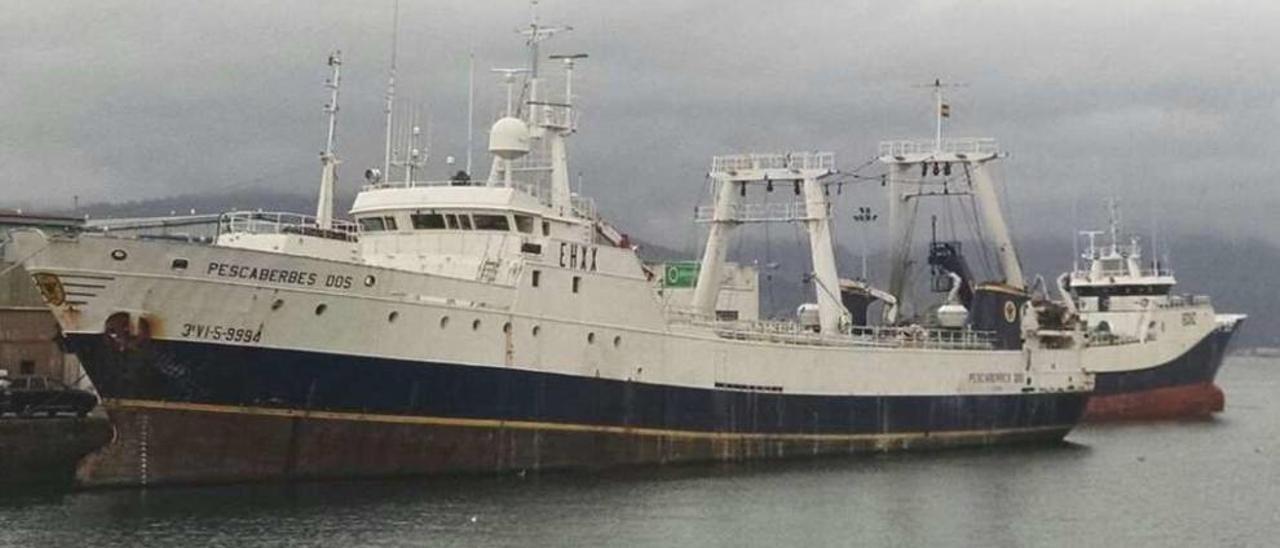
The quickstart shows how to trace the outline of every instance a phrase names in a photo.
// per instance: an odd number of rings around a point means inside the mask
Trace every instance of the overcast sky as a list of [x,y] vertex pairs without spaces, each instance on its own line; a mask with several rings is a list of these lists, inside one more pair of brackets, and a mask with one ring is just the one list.
[[[604,212],[634,235],[678,246],[690,240],[690,210],[705,192],[704,173],[712,154],[790,149],[835,151],[840,165],[852,169],[872,157],[881,139],[929,136],[932,130],[929,92],[912,86],[938,79],[967,83],[952,96],[951,136],[994,136],[1010,154],[1001,171],[1015,231],[1068,233],[1074,225],[1100,223],[1103,197],[1120,196],[1131,225],[1145,231],[1156,214],[1166,228],[1280,239],[1274,212],[1280,204],[1272,165],[1280,156],[1280,1],[983,1],[873,2],[725,1],[578,2],[545,0],[540,7],[544,22],[572,24],[577,30],[549,41],[543,52],[589,52],[575,85],[582,113],[581,130],[571,144],[571,162]],[[388,61],[392,1],[240,2],[7,0],[0,24],[0,205],[66,209],[77,194],[84,203],[253,187],[313,193],[319,181],[318,151],[323,147],[326,55],[339,47],[345,58],[339,133],[340,186],[355,188],[365,167],[382,163],[382,99]],[[501,89],[488,67],[522,65],[525,51],[513,28],[528,23],[527,1],[401,1],[400,92],[431,113],[434,172],[443,177],[443,157],[464,154],[467,51],[475,50],[477,73],[477,165],[484,165],[485,130],[501,102]],[[884,206],[881,188],[869,185],[841,196],[842,204]],[[548,65],[556,89],[559,69]]]

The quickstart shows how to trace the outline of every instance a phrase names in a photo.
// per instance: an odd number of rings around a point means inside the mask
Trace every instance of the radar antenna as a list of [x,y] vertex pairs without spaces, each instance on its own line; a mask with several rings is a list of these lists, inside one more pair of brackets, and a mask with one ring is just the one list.
[[517,75],[529,72],[528,68],[492,68],[490,72],[501,74],[506,88],[506,104],[505,117],[514,117],[515,113],[514,94],[514,85]]
[[579,53],[575,54],[558,54],[550,55],[549,59],[562,61],[565,69],[565,86],[564,105],[567,107],[572,107],[573,99],[572,87],[575,62],[580,59],[584,59],[588,58],[588,54],[584,53]]

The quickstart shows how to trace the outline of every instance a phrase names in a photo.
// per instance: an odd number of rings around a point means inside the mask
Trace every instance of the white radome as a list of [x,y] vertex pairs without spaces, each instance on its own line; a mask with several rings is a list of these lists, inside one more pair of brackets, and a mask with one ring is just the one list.
[[948,303],[940,306],[937,310],[936,316],[940,325],[947,328],[960,328],[964,326],[967,321],[968,311],[963,305],[956,303]]
[[496,121],[490,131],[489,152],[505,160],[512,160],[528,154],[530,147],[530,136],[528,127],[523,120],[512,117],[505,117]]

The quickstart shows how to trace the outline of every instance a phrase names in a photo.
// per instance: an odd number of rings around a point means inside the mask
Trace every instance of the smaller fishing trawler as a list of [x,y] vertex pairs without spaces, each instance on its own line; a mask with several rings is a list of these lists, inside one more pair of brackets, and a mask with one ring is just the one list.
[[[1100,358],[1086,361],[1096,375],[1095,392],[1086,409],[1085,421],[1150,420],[1206,417],[1224,409],[1224,394],[1214,381],[1231,340],[1245,318],[1244,314],[1216,314],[1208,296],[1173,294],[1176,278],[1154,255],[1150,263],[1144,263],[1142,249],[1136,237],[1123,242],[1119,206],[1114,199],[1109,202],[1110,221],[1108,231],[1081,231],[1088,243],[1075,268],[1057,279],[1063,303],[1076,314],[1089,333],[1091,351]],[[1097,237],[1106,234],[1110,243],[1100,245]]]

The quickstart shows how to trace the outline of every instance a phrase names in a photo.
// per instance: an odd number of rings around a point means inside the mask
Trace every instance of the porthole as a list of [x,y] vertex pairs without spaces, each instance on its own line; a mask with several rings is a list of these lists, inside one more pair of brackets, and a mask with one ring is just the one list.
[[372,287],[376,284],[376,280],[375,276],[371,275],[367,275],[364,279],[364,285],[367,287]]
[[186,270],[189,265],[189,261],[184,258],[174,258],[171,263],[171,269],[176,270]]
[[512,333],[512,324],[509,322],[505,322],[503,325],[503,333],[508,334]]
[[540,333],[541,329],[540,326],[534,325],[531,330],[532,336],[537,337]]
[[473,330],[477,330],[480,328],[481,324],[481,320],[479,319],[475,319],[472,323],[472,328]]
[[621,341],[621,336],[615,336],[613,339],[613,346],[616,348],[620,347]]
[[388,314],[388,322],[395,322],[398,317],[399,316],[398,311],[393,311]]
[[315,311],[315,315],[322,315],[327,309],[327,305],[323,303],[316,305]]
[[590,332],[587,336],[587,342],[590,344],[594,344],[595,339],[595,335],[594,332]]
[[449,322],[449,317],[447,316],[442,316],[439,323],[441,329],[442,329],[446,328]]
[[281,308],[285,302],[281,299],[277,299],[272,303],[271,308],[273,310],[277,310]]
[[115,249],[110,252],[111,258],[118,261],[122,261],[126,259],[128,255],[126,251],[122,249]]

